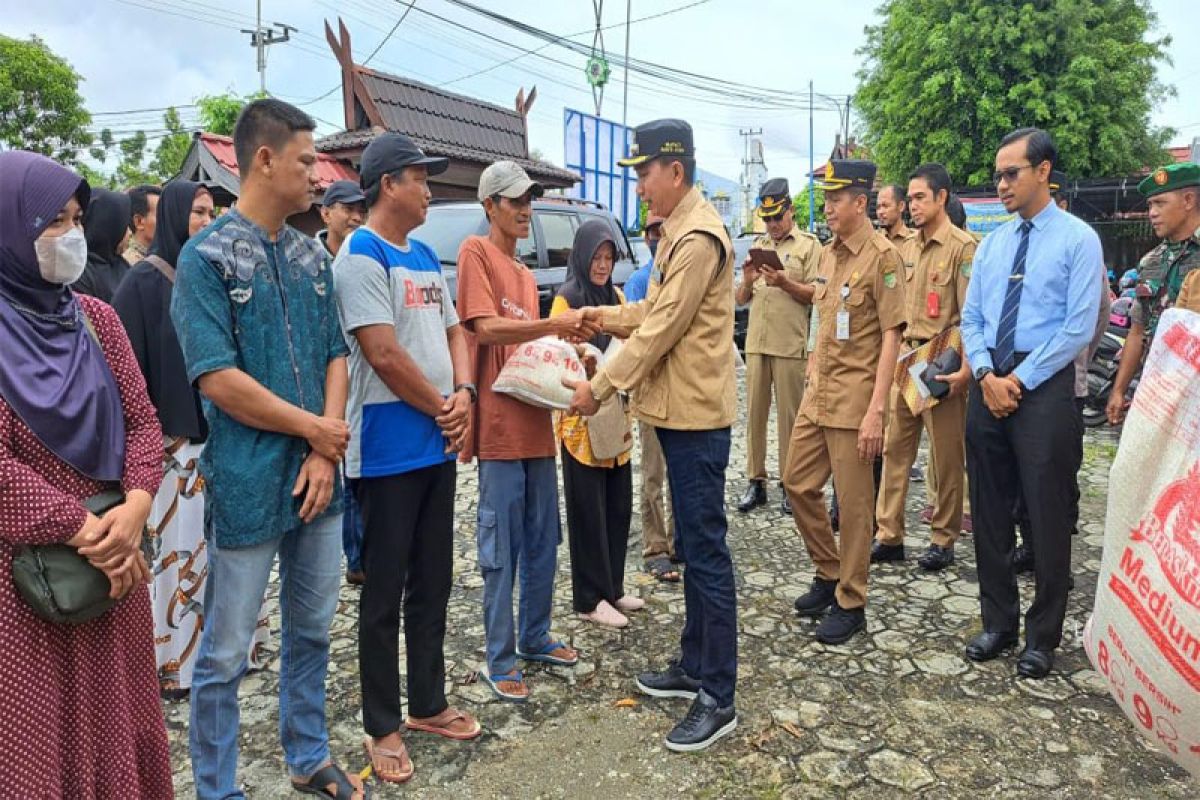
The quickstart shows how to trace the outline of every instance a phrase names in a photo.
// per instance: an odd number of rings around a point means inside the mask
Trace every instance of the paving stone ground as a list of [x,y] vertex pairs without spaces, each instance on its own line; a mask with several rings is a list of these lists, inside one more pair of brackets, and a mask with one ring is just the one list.
[[[1077,587],[1070,597],[1064,642],[1052,677],[1036,683],[1015,678],[1015,656],[977,665],[962,659],[963,643],[978,630],[978,589],[971,539],[962,539],[953,568],[933,576],[918,571],[913,556],[928,544],[928,528],[917,522],[925,488],[917,484],[908,501],[910,561],[872,569],[867,630],[842,647],[827,647],[813,640],[814,623],[796,618],[791,601],[806,589],[813,569],[793,524],[778,509],[779,489],[771,484],[771,505],[744,516],[731,509],[744,485],[744,429],[737,423],[726,492],[739,601],[739,727],[733,735],[701,755],[676,755],[662,748],[662,737],[686,711],[687,701],[640,698],[631,683],[636,671],[665,662],[675,651],[683,613],[682,586],[656,583],[640,571],[640,548],[630,545],[626,587],[648,601],[625,631],[607,631],[582,623],[571,613],[568,551],[561,546],[553,631],[583,653],[577,668],[532,667],[526,671],[534,696],[523,706],[498,703],[474,677],[483,660],[482,589],[473,540],[477,487],[475,467],[460,468],[456,524],[456,563],[447,639],[450,702],[479,716],[486,733],[474,743],[456,743],[417,733],[406,737],[417,775],[404,788],[372,782],[375,797],[470,798],[876,798],[889,795],[940,798],[1197,798],[1200,786],[1139,737],[1107,693],[1083,653],[1080,636],[1090,610],[1101,555],[1108,472],[1118,441],[1111,430],[1087,433],[1080,535],[1074,539],[1073,568]],[[241,687],[241,775],[250,798],[297,797],[288,787],[278,738],[277,659],[264,671],[247,677]],[[347,767],[364,768],[356,652],[357,590],[344,585],[332,635],[328,709],[334,756]],[[194,796],[187,750],[187,703],[167,706],[178,795]],[[1032,597],[1031,577],[1020,579],[1025,607]],[[280,628],[272,585],[272,629]],[[641,536],[636,513],[632,540]]]

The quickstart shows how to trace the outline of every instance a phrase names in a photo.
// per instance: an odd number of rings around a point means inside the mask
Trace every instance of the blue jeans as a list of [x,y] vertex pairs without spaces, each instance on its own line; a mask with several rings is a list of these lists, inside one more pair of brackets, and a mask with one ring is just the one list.
[[526,653],[540,652],[551,641],[549,635],[558,546],[561,539],[555,458],[535,458],[509,461],[483,460],[479,462],[479,505],[477,525],[478,561],[484,581],[484,616],[488,670],[491,675],[510,674],[516,667],[516,638],[513,615],[514,582],[519,571],[520,590],[519,613],[519,649]]
[[342,545],[347,565],[347,572],[362,572],[363,519],[356,495],[359,479],[348,478],[344,478],[342,530]]
[[675,522],[675,552],[686,564],[684,579],[686,617],[681,639],[681,666],[688,675],[699,680],[703,688],[722,708],[734,702],[737,667],[737,609],[732,560],[726,541],[725,477],[730,452],[730,428],[701,431],[671,430],[656,428],[666,462]]
[[199,800],[222,800],[245,797],[236,784],[239,717],[237,690],[247,667],[247,654],[275,557],[279,555],[281,622],[280,735],[289,771],[294,777],[308,777],[330,759],[325,714],[325,684],[330,640],[329,629],[337,603],[340,582],[341,514],[320,518],[257,546],[219,549],[211,538],[207,542],[209,572],[205,588],[205,622],[192,683],[189,740],[196,794]]

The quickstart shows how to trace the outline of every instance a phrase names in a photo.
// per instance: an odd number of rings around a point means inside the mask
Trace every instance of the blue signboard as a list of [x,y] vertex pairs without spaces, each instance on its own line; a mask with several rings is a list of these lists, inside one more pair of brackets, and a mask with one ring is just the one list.
[[1013,214],[1005,210],[1002,202],[997,198],[963,198],[962,202],[967,216],[967,229],[973,233],[986,234],[990,232],[1012,218]]
[[634,231],[638,225],[639,203],[636,193],[636,176],[633,171],[619,166],[616,162],[626,154],[633,140],[632,129],[590,114],[570,109],[564,109],[565,167],[582,176],[582,181],[566,191],[571,196],[599,202],[614,213],[627,230]]

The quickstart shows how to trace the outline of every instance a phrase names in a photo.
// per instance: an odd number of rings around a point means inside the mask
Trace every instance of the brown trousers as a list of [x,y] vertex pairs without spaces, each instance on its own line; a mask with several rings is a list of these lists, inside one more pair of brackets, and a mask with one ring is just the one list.
[[641,469],[642,481],[640,505],[640,514],[643,543],[643,556],[645,560],[664,555],[674,559],[674,531],[669,492],[666,480],[666,464],[655,427],[640,420],[638,424],[641,447]]
[[892,545],[903,544],[905,532],[905,505],[911,468],[916,458],[922,427],[929,433],[931,453],[928,482],[934,486],[934,512],[931,525],[931,542],[942,547],[952,547],[961,533],[963,508],[963,465],[965,461],[965,396],[949,398],[916,417],[893,384],[890,391],[883,460],[882,482],[876,509],[879,541]]
[[[860,461],[857,450],[858,431],[818,426],[805,417],[799,416],[793,429],[783,481],[793,510],[793,517],[820,578],[839,581],[835,598],[842,608],[851,609],[865,607],[866,601],[873,522],[872,515],[875,488],[872,461]],[[840,547],[834,538],[824,498],[824,487],[831,474],[837,487],[840,511]]]
[[778,469],[782,472],[787,461],[787,454],[797,412],[803,397],[807,359],[778,357],[754,353],[746,355],[746,386],[748,411],[746,476],[750,479],[765,481],[768,477],[766,466],[766,437],[773,387],[777,421]]

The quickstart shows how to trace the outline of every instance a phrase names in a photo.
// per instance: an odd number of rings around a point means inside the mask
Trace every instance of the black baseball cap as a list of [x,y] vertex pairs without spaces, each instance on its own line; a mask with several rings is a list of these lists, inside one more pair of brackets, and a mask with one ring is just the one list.
[[436,175],[445,171],[449,165],[449,159],[442,157],[429,157],[408,137],[399,133],[387,132],[378,136],[369,143],[363,152],[360,166],[361,186],[366,192],[379,184],[383,176],[410,166],[426,166],[429,175]]
[[366,198],[360,187],[356,182],[349,180],[339,180],[332,183],[325,191],[322,201],[322,206],[328,207],[338,203],[349,205],[364,203]]
[[618,161],[621,167],[634,167],[659,157],[694,157],[693,130],[686,121],[678,119],[661,119],[645,123],[637,127],[634,132],[634,142],[627,157]]

